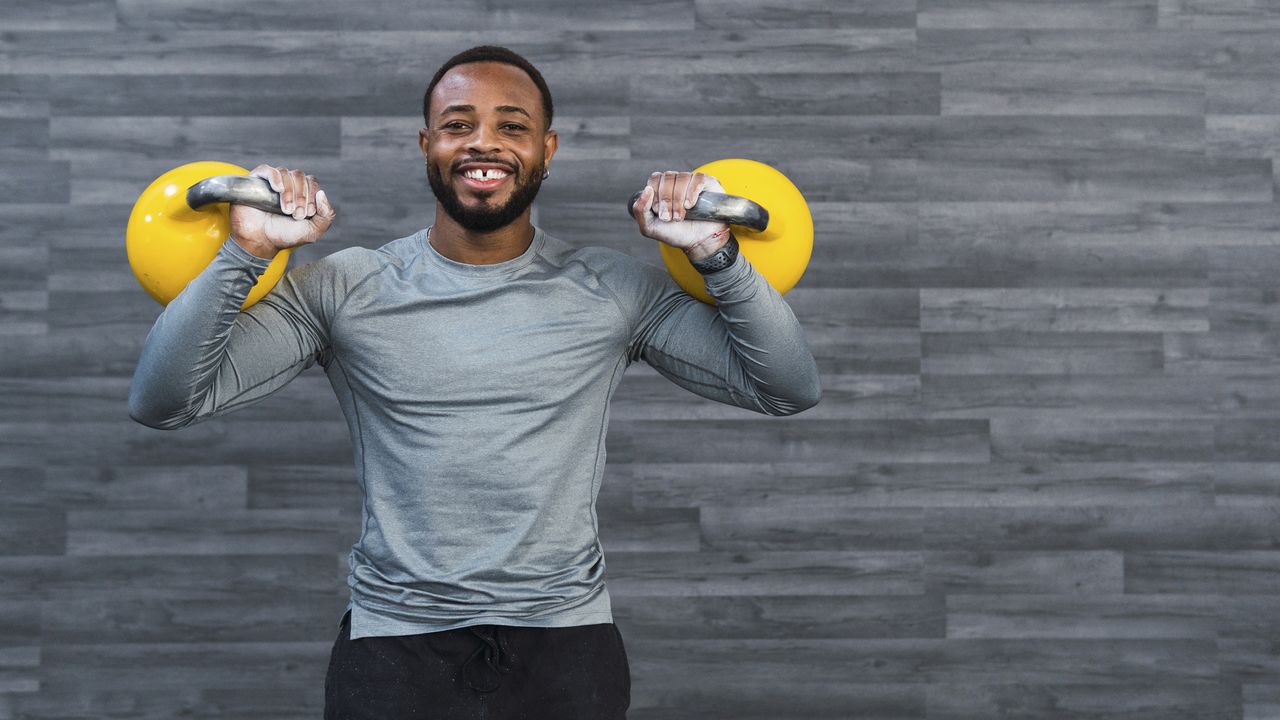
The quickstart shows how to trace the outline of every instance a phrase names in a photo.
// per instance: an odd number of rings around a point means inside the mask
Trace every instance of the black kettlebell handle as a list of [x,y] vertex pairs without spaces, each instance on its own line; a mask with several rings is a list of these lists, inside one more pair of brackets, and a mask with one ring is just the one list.
[[[194,210],[209,204],[223,202],[245,205],[270,213],[290,216],[280,208],[280,194],[273,189],[267,179],[255,176],[221,175],[207,178],[193,185],[188,189],[186,198],[188,206]],[[336,212],[337,208],[330,203]]]
[[[769,225],[769,213],[765,208],[754,202],[743,197],[708,191],[703,191],[699,196],[694,206],[686,211],[685,219],[717,221],[748,228],[760,232]],[[627,205],[627,210],[629,214],[643,192],[634,193]]]

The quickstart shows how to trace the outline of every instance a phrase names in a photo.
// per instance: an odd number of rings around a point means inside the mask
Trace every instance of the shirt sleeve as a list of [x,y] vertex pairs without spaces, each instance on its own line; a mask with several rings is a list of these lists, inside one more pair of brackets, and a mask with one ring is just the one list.
[[363,248],[349,248],[304,266],[288,269],[268,294],[242,313],[240,306],[271,261],[249,253],[228,236],[211,263],[165,308],[148,334],[130,386],[129,414],[137,422],[158,429],[175,429],[218,416],[270,395],[322,358],[329,347],[331,322],[345,295],[343,259],[356,252],[369,253]]
[[640,358],[674,383],[708,399],[770,415],[791,415],[817,405],[821,396],[819,372],[801,326],[782,296],[759,274],[741,252],[729,267],[704,276],[705,288],[717,305],[707,305],[682,290],[666,269],[632,259],[626,272],[616,273],[612,287],[632,320],[627,365]]

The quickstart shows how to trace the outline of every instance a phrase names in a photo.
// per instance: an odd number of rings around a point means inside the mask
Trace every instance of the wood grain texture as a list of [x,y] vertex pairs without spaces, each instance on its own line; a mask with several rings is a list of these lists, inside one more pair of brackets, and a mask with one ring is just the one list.
[[350,246],[374,247],[427,226],[436,210],[415,145],[423,89],[441,61],[473,44],[509,45],[539,66],[554,93],[561,150],[535,207],[538,225],[573,244],[606,246],[657,264],[655,243],[638,236],[621,203],[649,173],[738,155],[774,164],[806,194],[816,223],[813,262],[788,298],[822,370],[823,402],[800,416],[772,419],[694,397],[638,363],[612,400],[606,477],[597,505],[609,585],[633,669],[632,719],[1259,720],[1280,716],[1280,298],[1273,283],[1280,274],[1280,9],[1259,0],[645,0],[624,4],[580,0],[345,3],[163,0],[11,0],[0,11],[0,720],[318,718],[335,621],[346,602],[347,552],[362,528],[348,429],[319,367],[237,414],[170,434],[139,426],[126,416],[129,379],[158,308],[136,285],[122,247],[134,198],[160,172],[196,158],[308,168],[345,211],[323,243],[298,250],[295,265]]

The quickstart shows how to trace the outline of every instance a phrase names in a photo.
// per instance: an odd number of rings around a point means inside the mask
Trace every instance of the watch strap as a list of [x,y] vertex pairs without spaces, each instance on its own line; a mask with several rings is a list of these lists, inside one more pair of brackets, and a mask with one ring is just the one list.
[[720,271],[732,265],[739,253],[739,246],[735,236],[730,232],[728,241],[712,255],[699,261],[691,263],[695,270],[704,275]]

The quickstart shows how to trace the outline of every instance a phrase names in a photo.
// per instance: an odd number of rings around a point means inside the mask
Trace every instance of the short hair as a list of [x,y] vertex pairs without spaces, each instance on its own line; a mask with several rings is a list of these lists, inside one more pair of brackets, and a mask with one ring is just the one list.
[[505,47],[489,45],[472,47],[455,55],[444,63],[435,74],[427,88],[423,100],[423,113],[425,123],[430,124],[430,104],[432,92],[444,75],[453,67],[463,64],[479,62],[496,62],[508,64],[519,68],[527,74],[538,88],[542,97],[546,127],[550,128],[553,116],[553,104],[550,91],[540,72],[524,57]]

